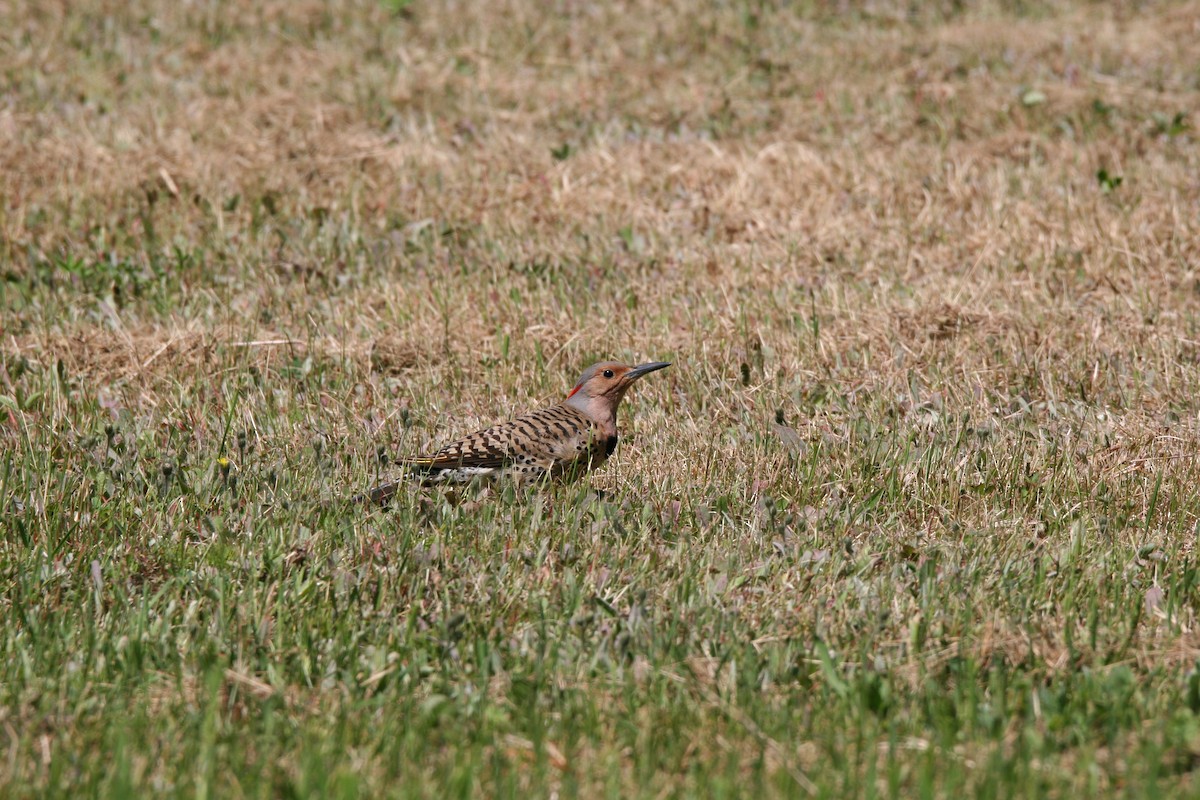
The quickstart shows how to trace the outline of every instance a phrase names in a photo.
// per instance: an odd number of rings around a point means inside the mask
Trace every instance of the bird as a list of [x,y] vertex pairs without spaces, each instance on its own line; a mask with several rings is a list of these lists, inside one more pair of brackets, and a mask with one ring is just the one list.
[[[583,372],[574,386],[561,402],[526,413],[513,419],[473,433],[442,447],[431,455],[402,457],[395,461],[425,485],[505,478],[523,484],[545,479],[570,481],[603,464],[614,451],[618,443],[617,412],[622,399],[635,382],[646,375],[670,366],[670,362],[651,362],[633,366],[613,361],[604,361],[592,365]],[[401,482],[392,482],[375,487],[363,498],[380,505],[386,504],[399,490]]]

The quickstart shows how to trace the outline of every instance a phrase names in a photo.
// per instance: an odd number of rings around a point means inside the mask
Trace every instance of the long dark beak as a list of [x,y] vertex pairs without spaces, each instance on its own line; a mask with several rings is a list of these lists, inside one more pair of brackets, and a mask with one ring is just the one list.
[[634,367],[626,374],[626,378],[631,381],[639,378],[649,373],[671,366],[671,362],[652,362],[639,365]]

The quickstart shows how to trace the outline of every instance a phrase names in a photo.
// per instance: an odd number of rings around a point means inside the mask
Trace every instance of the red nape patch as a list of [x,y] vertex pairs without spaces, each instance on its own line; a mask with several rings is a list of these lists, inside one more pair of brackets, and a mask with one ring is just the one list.
[[572,389],[570,393],[567,395],[567,399],[572,397],[581,389],[583,384],[581,383]]

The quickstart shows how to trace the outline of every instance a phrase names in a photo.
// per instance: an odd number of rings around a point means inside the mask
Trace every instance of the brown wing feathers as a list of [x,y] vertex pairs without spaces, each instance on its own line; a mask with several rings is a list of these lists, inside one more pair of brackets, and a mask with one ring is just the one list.
[[419,472],[431,472],[456,469],[501,470],[516,464],[527,464],[533,469],[535,464],[546,462],[547,467],[557,460],[559,452],[570,449],[575,440],[588,437],[591,426],[590,421],[575,409],[563,406],[552,406],[516,418],[512,421],[476,432],[445,446],[432,455],[399,459],[399,463]]

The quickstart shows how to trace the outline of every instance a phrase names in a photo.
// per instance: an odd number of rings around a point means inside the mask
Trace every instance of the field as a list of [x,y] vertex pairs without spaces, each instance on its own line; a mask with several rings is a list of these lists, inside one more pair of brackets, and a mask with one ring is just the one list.
[[[1200,488],[1200,61],[1200,3],[1113,2],[533,2],[106,0],[46,4],[0,0],[0,797],[377,797],[1187,797],[1200,793]],[[387,462],[563,396],[584,366],[604,358],[675,363],[639,383],[621,410],[622,444],[606,467],[573,485],[454,493],[410,487],[388,509],[364,508],[348,498],[396,472]]]

